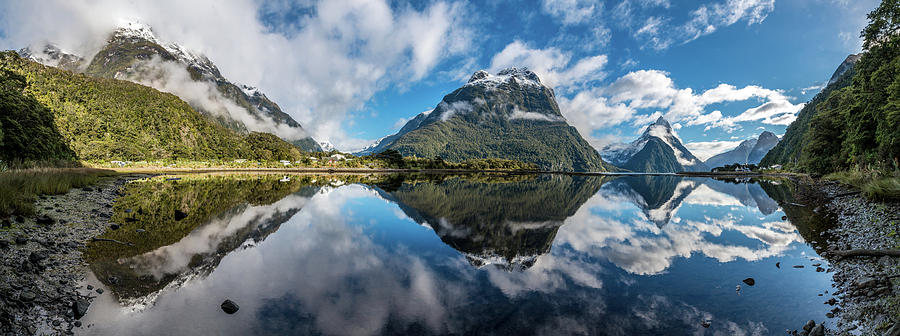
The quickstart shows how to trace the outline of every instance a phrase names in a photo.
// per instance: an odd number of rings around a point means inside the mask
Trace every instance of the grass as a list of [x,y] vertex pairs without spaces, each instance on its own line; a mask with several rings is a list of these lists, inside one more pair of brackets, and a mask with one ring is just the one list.
[[0,216],[19,215],[30,215],[34,213],[34,200],[39,195],[45,195],[62,194],[73,188],[83,187],[97,182],[100,177],[114,175],[113,171],[88,168],[33,168],[0,172]]
[[874,200],[887,201],[893,201],[900,200],[900,172],[886,173],[881,171],[856,169],[856,170],[843,171],[830,174],[825,176],[826,179],[838,181],[859,188],[866,197]]

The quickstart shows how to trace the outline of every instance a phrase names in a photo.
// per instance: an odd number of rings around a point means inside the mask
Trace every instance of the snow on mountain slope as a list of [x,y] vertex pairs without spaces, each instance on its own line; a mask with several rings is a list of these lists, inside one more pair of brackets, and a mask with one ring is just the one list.
[[680,140],[674,132],[670,124],[663,117],[659,117],[654,123],[649,125],[643,134],[636,140],[628,144],[621,143],[608,145],[601,150],[601,156],[607,161],[617,166],[625,166],[634,155],[641,151],[651,138],[656,138],[660,140],[672,149],[678,164],[688,169],[695,167],[700,167],[704,166],[703,162],[693,155],[688,149],[684,147]]

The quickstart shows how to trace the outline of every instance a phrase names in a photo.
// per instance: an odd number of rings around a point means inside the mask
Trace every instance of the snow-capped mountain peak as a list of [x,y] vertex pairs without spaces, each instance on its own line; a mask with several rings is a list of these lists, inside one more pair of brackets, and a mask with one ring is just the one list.
[[118,28],[113,32],[113,37],[130,38],[138,38],[158,43],[159,42],[151,26],[139,21],[126,21],[118,26]]
[[654,123],[650,124],[639,138],[628,144],[621,143],[608,145],[601,150],[601,156],[606,160],[614,165],[621,166],[625,165],[630,159],[643,149],[652,138],[659,139],[674,152],[675,158],[679,164],[687,168],[703,166],[703,162],[694,156],[688,149],[684,147],[681,141],[674,132],[669,122],[661,116]]
[[328,141],[320,141],[319,144],[323,151],[328,152],[335,150],[335,146],[331,143]]
[[489,87],[497,87],[503,84],[513,81],[520,85],[530,85],[539,87],[543,87],[543,85],[536,74],[526,68],[520,68],[512,67],[501,70],[495,75],[493,75],[484,70],[480,70],[474,73],[465,86],[473,85],[477,85]]

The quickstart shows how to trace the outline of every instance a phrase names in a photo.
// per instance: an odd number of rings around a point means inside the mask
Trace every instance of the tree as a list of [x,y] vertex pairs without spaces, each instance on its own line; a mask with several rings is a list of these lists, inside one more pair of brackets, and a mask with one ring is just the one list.
[[868,50],[889,40],[900,33],[900,0],[883,0],[879,7],[868,14],[869,23],[862,32],[861,36],[864,40],[863,49]]

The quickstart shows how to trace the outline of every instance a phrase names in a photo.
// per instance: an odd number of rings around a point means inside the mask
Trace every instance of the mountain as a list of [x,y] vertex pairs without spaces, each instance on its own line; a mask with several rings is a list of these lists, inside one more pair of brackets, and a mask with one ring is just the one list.
[[418,128],[422,123],[430,114],[433,111],[427,111],[419,114],[410,120],[396,133],[382,138],[371,145],[367,146],[355,154],[360,155],[366,155],[378,153],[384,150],[396,140],[402,136]]
[[758,164],[760,161],[779,141],[778,137],[773,133],[765,131],[756,139],[751,139],[741,142],[738,147],[733,149],[716,155],[706,160],[705,164],[709,167],[713,168],[736,163],[745,164]]
[[207,58],[175,43],[163,43],[148,25],[131,22],[117,29],[111,34],[106,43],[95,55],[88,59],[80,56],[64,53],[51,44],[38,53],[26,48],[19,51],[20,55],[46,65],[83,73],[96,77],[122,79],[142,84],[177,95],[199,111],[227,128],[246,134],[251,131],[273,133],[307,151],[321,151],[321,147],[303,129],[299,123],[282,111],[279,106],[256,88],[230,82],[221,73],[214,63]]
[[641,136],[636,140],[628,144],[621,143],[608,145],[601,150],[602,157],[612,164],[620,168],[636,172],[671,173],[683,171],[705,171],[709,169],[702,161],[697,158],[685,147],[674,133],[670,124],[663,117],[659,117],[654,123],[650,124]]
[[411,120],[396,134],[386,137],[365,151],[371,153],[393,148],[405,156],[432,157],[439,156],[448,161],[463,161],[468,159],[491,158],[511,159],[536,164],[544,170],[577,171],[607,171],[614,168],[605,163],[597,152],[563,117],[556,102],[553,90],[542,84],[537,75],[526,69],[509,68],[492,75],[485,71],[477,71],[466,84],[444,97],[434,110],[429,113],[422,113]]
[[180,160],[221,160],[244,159],[269,161],[278,160],[298,160],[301,156],[296,147],[270,134],[254,132],[241,134],[225,128],[205,117],[174,95],[128,81],[91,77],[44,65],[20,57],[15,51],[0,52],[0,111],[0,134],[2,134],[0,158],[5,161],[79,160],[102,161],[114,160],[129,161]]
[[788,167],[794,166],[799,161],[803,139],[809,128],[810,121],[817,112],[819,107],[833,92],[849,86],[855,73],[855,66],[861,58],[861,54],[851,54],[841,63],[831,77],[826,87],[804,106],[797,115],[797,119],[789,125],[781,141],[768,152],[760,162],[760,166],[766,167],[778,164]]
[[601,192],[608,197],[621,197],[636,205],[650,221],[660,228],[669,223],[674,214],[688,195],[700,185],[700,181],[679,176],[653,176],[643,175],[641,176],[624,176],[611,181],[602,187]]

